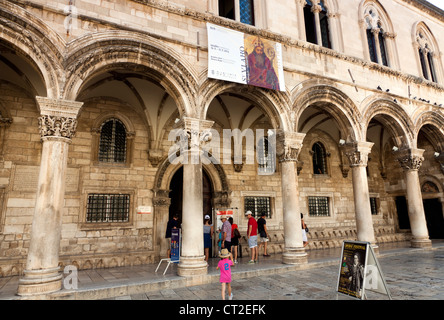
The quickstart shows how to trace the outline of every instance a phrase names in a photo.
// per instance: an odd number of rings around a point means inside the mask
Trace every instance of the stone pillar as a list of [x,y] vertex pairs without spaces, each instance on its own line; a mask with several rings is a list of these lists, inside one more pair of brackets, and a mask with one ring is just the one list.
[[322,46],[322,35],[321,30],[319,13],[322,11],[322,7],[320,5],[316,4],[314,4],[311,10],[314,15],[315,19],[315,24],[317,39],[317,44],[320,46]]
[[65,176],[67,168],[68,148],[76,129],[78,113],[83,103],[79,102],[36,97],[41,114],[39,122],[42,144],[42,153],[35,208],[32,225],[30,243],[24,275],[19,281],[18,294],[23,296],[48,293],[60,290],[62,283],[62,276],[59,272],[59,255],[62,221],[62,213],[64,204]]
[[424,159],[422,155],[423,155],[424,150],[420,149],[404,149],[399,151],[398,160],[405,173],[406,181],[406,189],[408,208],[408,212],[412,235],[411,246],[424,248],[431,247],[425,215],[419,178],[418,171]]
[[214,122],[184,117],[176,124],[176,128],[182,129],[187,141],[186,148],[182,149],[183,177],[183,185],[182,236],[182,251],[178,268],[178,274],[182,276],[202,275],[207,273],[207,264],[204,259],[203,234],[203,205],[202,182],[202,172],[201,149],[203,143],[204,135],[212,126]]
[[156,233],[155,247],[159,249],[159,258],[167,258],[167,252],[169,245],[168,241],[165,237],[165,234],[169,216],[169,207],[171,203],[171,199],[169,198],[169,194],[170,190],[165,190],[155,189],[154,192],[153,203],[155,219]]
[[298,155],[302,147],[302,142],[306,134],[280,131],[277,135],[277,153],[281,167],[281,177],[283,209],[284,234],[285,244],[282,260],[283,264],[300,264],[307,263],[307,254],[303,245],[299,198],[298,181],[296,164]]
[[368,156],[374,143],[366,142],[358,142],[356,143],[352,143],[345,146],[345,153],[349,160],[352,173],[353,192],[354,196],[356,222],[357,232],[357,241],[363,241],[370,242],[375,251],[378,249],[374,234],[373,222],[372,217],[366,167],[367,168]]

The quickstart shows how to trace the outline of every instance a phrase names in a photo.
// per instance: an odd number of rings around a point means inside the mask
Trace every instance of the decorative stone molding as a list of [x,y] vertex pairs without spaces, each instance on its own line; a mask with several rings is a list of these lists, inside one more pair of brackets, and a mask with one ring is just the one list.
[[349,161],[350,167],[352,167],[361,166],[366,167],[368,162],[368,156],[371,151],[371,149],[373,145],[373,143],[369,142],[357,142],[346,145],[344,148],[344,152],[347,157]]
[[279,159],[279,162],[283,162],[290,161],[297,162],[299,153],[302,147],[302,143],[304,138],[305,138],[305,134],[301,133],[293,132],[288,132],[281,130],[277,132],[276,143],[277,147],[276,148],[277,155]]
[[76,118],[83,104],[82,102],[46,98],[37,96],[36,98],[41,115],[39,118],[39,129],[42,138],[48,137],[63,138],[71,139],[74,135],[76,131],[77,122]]
[[423,155],[424,151],[423,149],[415,149],[409,148],[411,149],[404,149],[399,151],[399,156],[398,154],[397,159],[404,170],[418,170],[421,166],[424,159]]

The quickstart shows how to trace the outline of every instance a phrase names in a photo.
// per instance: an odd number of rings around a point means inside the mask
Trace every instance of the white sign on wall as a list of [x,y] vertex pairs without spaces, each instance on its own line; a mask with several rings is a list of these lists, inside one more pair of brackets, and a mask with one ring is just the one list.
[[276,90],[285,91],[285,87],[282,57],[282,48],[281,44],[253,35],[244,34],[240,32],[210,24],[207,24],[208,40],[208,77],[215,79],[251,85]]

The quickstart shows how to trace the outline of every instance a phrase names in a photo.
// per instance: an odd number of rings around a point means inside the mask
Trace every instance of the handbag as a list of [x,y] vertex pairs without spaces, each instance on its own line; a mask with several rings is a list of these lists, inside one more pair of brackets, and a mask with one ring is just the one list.
[[309,231],[309,229],[306,225],[305,231],[308,233]]

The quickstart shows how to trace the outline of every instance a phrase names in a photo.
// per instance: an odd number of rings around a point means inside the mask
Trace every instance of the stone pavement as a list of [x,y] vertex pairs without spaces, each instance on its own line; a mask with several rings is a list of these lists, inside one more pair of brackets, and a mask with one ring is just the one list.
[[[218,259],[213,257],[210,262],[207,275],[196,277],[181,277],[177,275],[176,265],[172,264],[163,276],[166,264],[161,265],[157,274],[155,270],[158,264],[78,271],[78,289],[64,289],[55,293],[35,297],[31,299],[90,300],[108,299],[120,300],[221,300],[220,285],[218,281],[219,273],[216,267]],[[232,287],[235,300],[342,300],[351,298],[336,294],[341,248],[323,250],[308,250],[308,264],[301,266],[285,265],[281,263],[281,254],[266,258],[261,256],[258,264],[248,264],[248,257],[240,258],[238,264],[233,267],[233,278]],[[393,300],[426,300],[431,299],[444,300],[444,241],[434,240],[432,249],[418,249],[410,248],[410,243],[403,242],[397,243],[380,244],[378,259]],[[0,278],[0,300],[15,300],[24,298],[15,295],[19,277]],[[387,296],[366,291],[369,300],[387,299]]]

